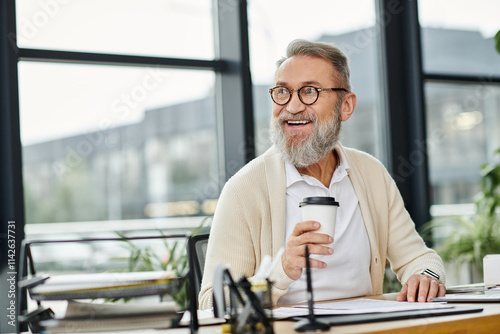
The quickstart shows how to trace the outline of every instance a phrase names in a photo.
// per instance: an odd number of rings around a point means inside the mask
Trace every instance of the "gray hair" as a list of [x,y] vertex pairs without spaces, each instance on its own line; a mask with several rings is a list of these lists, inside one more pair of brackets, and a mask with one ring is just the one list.
[[350,72],[347,58],[341,50],[335,46],[331,44],[320,42],[313,42],[301,39],[296,39],[289,43],[287,49],[286,56],[277,61],[277,71],[278,71],[283,62],[292,57],[301,55],[322,58],[330,62],[340,75],[340,78],[333,78],[336,79],[340,79],[344,88],[351,92],[350,76]]

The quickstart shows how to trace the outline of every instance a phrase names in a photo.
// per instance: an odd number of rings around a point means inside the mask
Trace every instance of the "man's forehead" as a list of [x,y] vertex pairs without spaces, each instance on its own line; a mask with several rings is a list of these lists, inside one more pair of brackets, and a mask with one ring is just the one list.
[[322,58],[300,55],[291,57],[284,61],[277,70],[275,79],[276,83],[288,83],[293,81],[294,83],[307,85],[308,84],[318,84],[326,80],[331,81],[335,72],[333,65],[328,61]]

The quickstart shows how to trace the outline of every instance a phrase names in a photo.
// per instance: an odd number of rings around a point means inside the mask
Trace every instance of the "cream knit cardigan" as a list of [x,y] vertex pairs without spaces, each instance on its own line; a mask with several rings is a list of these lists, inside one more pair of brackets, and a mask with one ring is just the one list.
[[[215,266],[219,263],[229,266],[233,277],[236,281],[243,275],[250,277],[254,275],[264,255],[274,255],[285,243],[286,180],[284,162],[276,149],[272,146],[269,150],[246,165],[226,183],[220,195],[211,229],[207,252],[206,263],[199,298],[200,310],[212,307],[212,283]],[[387,258],[400,281],[404,284],[412,274],[418,273],[427,268],[439,274],[444,284],[445,274],[442,261],[435,251],[426,247],[423,241],[416,231],[413,221],[404,207],[404,203],[395,183],[383,165],[371,155],[353,149],[345,148],[339,144],[336,149],[342,150],[350,168],[348,174],[356,192],[369,239],[371,252],[370,274],[373,295],[382,294],[384,272]],[[292,281],[285,273],[281,265],[277,267],[270,277],[273,282],[273,303],[286,293]],[[355,248],[356,240],[352,241]]]

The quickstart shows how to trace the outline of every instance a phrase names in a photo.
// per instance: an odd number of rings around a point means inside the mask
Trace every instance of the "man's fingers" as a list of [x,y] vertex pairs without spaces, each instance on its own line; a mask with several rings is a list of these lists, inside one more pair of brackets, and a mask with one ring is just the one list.
[[438,295],[439,297],[444,296],[445,296],[446,292],[446,288],[445,285],[440,283],[439,286],[439,291]]
[[[282,263],[285,273],[292,279],[296,280],[302,275],[302,268],[305,268],[305,246],[308,245],[310,254],[321,255],[331,255],[334,251],[330,248],[323,245],[333,243],[333,238],[323,233],[316,233],[314,232],[320,228],[320,223],[316,221],[308,220],[296,224],[286,244],[285,252],[282,258]],[[311,258],[310,264],[312,268],[326,268],[326,262]]]
[[431,279],[430,286],[426,301],[429,302],[431,302],[431,298],[433,298],[437,296],[439,292],[440,287],[440,283],[436,280],[435,279]]
[[[314,244],[303,244],[301,239],[302,235],[298,237],[289,238],[282,260],[283,269],[288,276],[289,277],[294,280],[298,279],[302,274],[302,269],[306,267],[305,254],[305,249],[306,245],[309,247],[309,253],[317,255],[332,255],[334,250],[329,247],[314,243]],[[326,263],[316,259],[310,258],[310,264],[312,268],[326,268]],[[318,237],[320,241],[323,237],[329,238],[327,235],[315,233],[306,233],[303,235],[310,234],[318,235],[311,239],[316,240]]]
[[298,257],[305,257],[305,247],[307,246],[309,249],[309,254],[320,255],[330,255],[334,252],[332,248],[323,245],[315,244],[304,244],[290,249],[289,253],[289,256]]
[[397,297],[397,301],[401,301],[416,302],[414,301],[423,302],[430,302],[433,297],[440,296],[444,296],[446,292],[446,289],[444,285],[435,279],[425,275],[417,274],[413,274],[403,286],[400,293]]
[[407,292],[407,301],[410,302],[415,302],[415,298],[417,295],[418,288],[419,282],[418,278],[416,278],[413,276],[408,280],[407,285],[408,285]]
[[[309,258],[310,266],[312,268],[318,268],[323,269],[321,268],[326,268],[327,264],[324,262],[313,258]],[[297,262],[299,267],[301,268],[305,268],[306,266],[306,261],[305,257],[303,257],[297,260]]]
[[309,245],[309,250],[310,254],[323,255],[332,255],[334,252],[335,251],[331,248],[326,246],[318,245]]
[[[282,259],[282,263],[286,274],[291,278],[295,280],[299,278],[302,273],[302,269],[306,267],[305,246],[303,247],[296,247],[288,254],[285,253]],[[329,255],[333,253],[332,249],[324,246],[316,245],[309,245],[311,255],[312,254],[320,254]],[[327,264],[324,262],[310,257],[310,268],[316,268],[323,269],[327,267]]]
[[312,232],[307,232],[298,236],[290,237],[287,243],[290,247],[302,247],[301,251],[304,253],[303,247],[307,244],[311,245],[320,244],[318,245],[325,244],[330,244],[334,241],[332,237],[325,234]]
[[[327,267],[327,264],[324,262],[316,259],[310,258],[310,267],[312,268],[316,268],[323,269]],[[304,263],[304,268],[305,266],[305,261]]]
[[305,245],[307,244],[311,246],[317,244],[329,244],[333,242],[333,238],[332,237],[325,234],[320,233],[308,232],[310,233],[305,233],[298,237],[296,237],[298,244],[306,246]]
[[400,302],[408,300],[407,299],[407,293],[408,285],[406,284],[404,284],[398,296],[397,297],[397,301],[401,301]]
[[294,236],[298,236],[302,235],[302,234],[310,231],[314,231],[318,230],[321,226],[319,222],[308,220],[310,221],[305,221],[297,223],[294,228],[291,235]]
[[433,280],[425,275],[419,275],[421,276],[418,285],[418,302],[426,302],[428,296],[430,291],[431,285],[431,280]]
[[[320,245],[312,244],[306,244],[308,245],[303,245],[294,249],[294,256],[302,259],[300,263],[302,268],[305,268],[305,247],[307,246],[309,249],[309,254],[322,255],[329,255],[333,254],[333,250],[332,248]],[[317,259],[310,258],[311,262],[309,263],[311,263]]]

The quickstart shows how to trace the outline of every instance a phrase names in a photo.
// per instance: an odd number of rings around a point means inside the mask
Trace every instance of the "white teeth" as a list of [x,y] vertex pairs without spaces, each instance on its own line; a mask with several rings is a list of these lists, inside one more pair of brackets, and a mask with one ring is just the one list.
[[303,120],[305,121],[287,121],[287,123],[293,125],[306,124],[310,122],[311,121],[307,121]]

